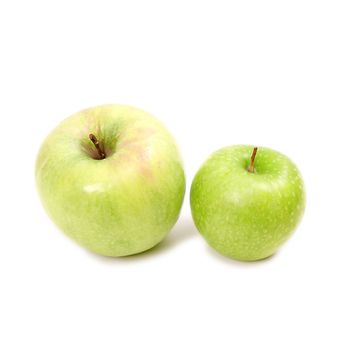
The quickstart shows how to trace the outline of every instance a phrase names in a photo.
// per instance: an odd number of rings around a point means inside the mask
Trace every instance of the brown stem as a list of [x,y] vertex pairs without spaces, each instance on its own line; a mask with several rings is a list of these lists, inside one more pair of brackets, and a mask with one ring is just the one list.
[[250,164],[248,168],[248,170],[250,173],[254,173],[255,171],[254,167],[254,163],[258,148],[256,147],[254,147],[252,155],[251,154]]
[[89,133],[89,137],[92,142],[96,148],[98,152],[99,157],[101,157],[98,159],[105,159],[105,154],[101,148],[99,142],[95,136],[96,135],[90,134]]

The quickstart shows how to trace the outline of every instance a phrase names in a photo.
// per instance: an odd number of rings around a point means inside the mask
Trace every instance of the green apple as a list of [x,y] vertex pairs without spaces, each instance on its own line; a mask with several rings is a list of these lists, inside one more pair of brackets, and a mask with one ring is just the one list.
[[195,176],[192,184],[190,197],[192,214],[197,228],[211,246],[223,255],[236,259],[246,261],[260,260],[270,256],[288,239],[300,221],[305,207],[305,194],[303,181],[299,171],[292,161],[282,154],[267,148],[256,148],[245,145],[225,147],[217,151],[204,163]]
[[54,129],[41,146],[36,163],[36,183],[43,204],[49,215],[61,230],[81,245],[96,253],[107,256],[124,256],[138,253],[151,248],[161,241],[177,221],[182,204],[185,190],[185,177],[181,158],[174,139],[159,121],[143,111],[128,106],[118,105],[105,105],[82,111],[66,119]]

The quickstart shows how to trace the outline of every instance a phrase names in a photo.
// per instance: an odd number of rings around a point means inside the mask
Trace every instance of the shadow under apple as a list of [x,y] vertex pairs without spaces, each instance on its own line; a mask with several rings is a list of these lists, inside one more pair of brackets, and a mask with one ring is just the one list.
[[150,258],[154,258],[155,255],[160,255],[190,239],[192,239],[200,235],[197,231],[191,218],[185,217],[177,222],[176,224],[164,240],[152,248],[146,251],[137,254],[121,257],[112,257],[100,256],[88,251],[86,253],[98,259],[108,263],[121,263],[129,262],[131,263],[135,261],[144,260]]

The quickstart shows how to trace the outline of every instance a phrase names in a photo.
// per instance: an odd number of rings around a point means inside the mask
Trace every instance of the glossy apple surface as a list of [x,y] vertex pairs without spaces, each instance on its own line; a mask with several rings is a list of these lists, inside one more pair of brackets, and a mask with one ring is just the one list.
[[248,172],[253,146],[240,145],[223,148],[214,153],[202,166],[197,173],[192,184],[190,197],[192,213],[197,228],[211,246],[222,254],[235,259],[247,261],[259,260],[271,256],[288,239],[297,226],[303,214],[305,206],[305,194],[303,181],[300,173],[292,161],[282,154],[270,149],[262,147],[258,149],[254,163],[254,172]]
[[[36,177],[37,187],[43,204],[49,215],[59,228],[81,245],[98,254],[109,256],[122,256],[134,254],[150,249],[165,237],[177,220],[182,205],[185,188],[185,177],[181,158],[173,138],[160,122],[145,112],[128,106],[116,105],[105,105],[82,111],[66,119],[53,130],[41,146],[36,163]],[[100,159],[99,152],[89,137],[90,133],[94,135],[105,155],[105,159]]]

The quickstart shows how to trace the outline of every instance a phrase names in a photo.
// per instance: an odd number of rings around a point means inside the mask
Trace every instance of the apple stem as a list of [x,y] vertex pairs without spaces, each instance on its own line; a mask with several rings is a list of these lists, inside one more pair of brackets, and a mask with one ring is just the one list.
[[92,142],[96,148],[98,152],[99,157],[101,157],[98,159],[105,159],[105,154],[101,148],[99,142],[95,136],[96,135],[90,134],[89,133],[89,137]]
[[254,167],[254,163],[258,148],[256,147],[254,147],[251,157],[250,162],[250,166],[249,164],[248,170],[250,173],[254,173],[255,171]]

